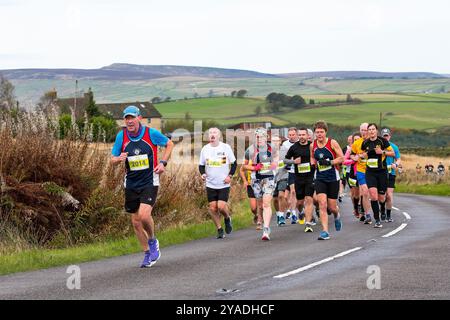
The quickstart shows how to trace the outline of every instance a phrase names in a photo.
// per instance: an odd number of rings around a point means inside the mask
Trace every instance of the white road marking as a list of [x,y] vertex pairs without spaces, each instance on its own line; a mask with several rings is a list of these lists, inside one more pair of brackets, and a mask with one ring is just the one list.
[[406,218],[407,220],[411,220],[411,216],[406,212],[403,212],[403,214]]
[[408,225],[405,223],[404,222],[401,226],[396,229],[391,232],[387,234],[382,236],[383,238],[387,238],[392,236],[396,234],[405,228]]
[[395,211],[400,211],[400,209],[393,206],[392,209],[397,210]]
[[279,279],[280,279],[293,275],[297,274],[315,267],[331,261],[333,260],[344,256],[360,250],[362,249],[362,247],[358,247],[353,249],[340,253],[336,255],[322,260],[308,265],[292,271],[279,275],[273,277]]

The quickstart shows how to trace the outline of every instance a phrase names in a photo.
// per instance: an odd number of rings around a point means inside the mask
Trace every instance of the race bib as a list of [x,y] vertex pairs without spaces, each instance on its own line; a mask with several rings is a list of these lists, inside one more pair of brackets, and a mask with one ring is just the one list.
[[349,178],[348,181],[350,186],[352,187],[356,187],[357,184],[357,180],[355,179]]
[[376,168],[374,169],[378,168],[378,159],[374,158],[376,159],[368,159],[367,164],[368,167],[371,168]]
[[223,166],[226,165],[226,157],[220,157],[222,158],[208,159],[206,161],[207,166],[215,168],[218,168]]
[[278,164],[278,169],[283,169],[285,166],[285,164],[283,160],[280,160]]
[[311,172],[311,168],[310,163],[302,163],[298,165],[298,172],[301,173],[307,173]]
[[388,165],[387,167],[388,173],[391,173],[393,171],[392,166],[393,165]]
[[260,175],[261,174],[263,175],[272,174],[272,170],[270,170],[271,163],[269,162],[264,162],[262,163],[263,167],[260,171]]
[[322,165],[318,164],[318,168],[319,172],[327,171],[328,170],[332,169],[332,166],[330,165]]
[[149,169],[149,162],[148,155],[146,154],[142,155],[131,156],[127,158],[129,165],[131,171],[138,171],[142,170]]

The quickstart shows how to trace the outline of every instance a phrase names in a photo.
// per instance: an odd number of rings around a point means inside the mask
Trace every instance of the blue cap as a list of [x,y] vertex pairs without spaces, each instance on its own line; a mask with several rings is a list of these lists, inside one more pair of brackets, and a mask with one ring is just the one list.
[[127,107],[126,107],[123,112],[123,118],[124,118],[129,115],[136,117],[140,116],[140,111],[138,107],[131,105]]

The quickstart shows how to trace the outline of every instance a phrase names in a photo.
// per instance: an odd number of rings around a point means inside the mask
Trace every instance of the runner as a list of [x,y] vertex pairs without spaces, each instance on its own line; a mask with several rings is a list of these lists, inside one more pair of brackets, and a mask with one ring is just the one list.
[[230,189],[230,185],[232,177],[235,173],[237,166],[236,159],[230,146],[220,141],[221,133],[218,128],[210,128],[208,132],[209,134],[209,143],[202,148],[199,161],[199,170],[202,178],[206,183],[206,189],[209,206],[209,211],[218,232],[217,239],[223,239],[225,236],[221,223],[220,214],[224,216],[225,233],[229,235],[232,231],[231,215],[228,204]]
[[299,128],[299,141],[292,145],[286,155],[285,164],[294,164],[296,197],[299,207],[304,207],[306,219],[305,232],[313,232],[312,224],[313,212],[313,201],[314,187],[313,183],[314,175],[314,166],[310,164],[311,159],[310,148],[311,142],[308,141],[308,133],[307,128]]
[[[156,202],[159,183],[159,177],[164,171],[173,148],[173,142],[156,130],[145,126],[141,124],[142,117],[139,109],[135,106],[127,106],[123,112],[125,127],[117,135],[112,151],[111,163],[115,164],[124,163],[126,168],[126,174],[124,183],[125,191],[125,211],[131,214],[131,219],[134,230],[144,252],[144,259],[141,265],[141,268],[153,266],[160,258],[161,254],[159,248],[159,242],[155,236],[154,221],[152,215],[152,211]],[[158,146],[165,147],[162,159],[158,162]]]
[[[256,225],[256,230],[262,230],[262,203],[261,199],[257,200],[254,194],[253,190],[251,186],[252,176],[252,172],[248,170],[244,170],[243,164],[240,168],[240,176],[243,182],[244,189],[246,189],[249,200],[250,209],[254,216],[253,221]],[[252,164],[250,159],[249,165],[253,165]]]
[[310,150],[311,158],[310,163],[316,165],[314,185],[318,199],[320,211],[320,218],[323,230],[320,234],[318,240],[326,240],[331,239],[328,230],[328,210],[335,216],[335,230],[339,232],[342,228],[342,223],[337,204],[337,200],[339,192],[339,171],[337,166],[343,162],[343,156],[342,151],[335,139],[327,138],[328,125],[323,121],[317,121],[314,127],[314,130],[316,138],[310,146]]
[[367,130],[368,126],[368,123],[362,123],[360,126],[360,130],[361,138],[355,141],[352,146],[352,154],[351,159],[357,162],[357,179],[359,186],[359,191],[361,199],[361,211],[364,210],[365,214],[364,216],[361,216],[360,221],[362,221],[366,224],[372,224],[372,221],[370,213],[370,209],[371,207],[369,199],[369,191],[366,180],[365,176],[366,170],[366,165],[367,159],[361,157],[360,155],[363,154],[363,150],[361,149],[361,145],[368,136]]
[[391,213],[393,205],[393,196],[395,187],[396,171],[397,167],[401,164],[401,157],[400,152],[398,146],[391,142],[391,132],[388,128],[384,128],[381,132],[382,137],[384,138],[389,142],[395,153],[395,156],[393,157],[388,156],[386,159],[386,163],[388,171],[388,185],[386,197],[386,204],[380,202],[381,220],[387,222],[393,222],[393,219],[391,217]]
[[[289,207],[286,213],[286,219],[291,219],[291,224],[295,224],[298,222],[297,209],[297,203],[295,189],[295,176],[294,167],[291,165],[288,170],[289,170],[288,177],[288,183],[290,191],[289,200],[288,199]],[[298,133],[296,127],[292,127],[288,129],[288,140],[283,143],[283,147],[288,150],[292,145],[298,141]]]
[[385,196],[388,184],[387,177],[388,173],[386,161],[386,156],[395,156],[395,153],[387,140],[382,137],[378,136],[378,128],[376,124],[372,123],[368,127],[368,138],[362,143],[361,148],[364,152],[358,156],[367,159],[367,165],[365,178],[366,178],[368,188],[371,201],[371,205],[375,220],[375,228],[381,228],[382,226],[380,218],[380,209],[379,202],[383,203],[387,200]]
[[[340,183],[340,187],[339,198],[338,197],[339,202],[342,202],[342,198],[344,194],[347,181],[347,177],[350,172],[351,168],[351,166],[343,165],[340,174],[341,179]],[[344,156],[347,154],[347,150],[351,150],[351,146],[353,143],[353,135],[349,135],[347,139],[348,144],[342,149]]]
[[[280,159],[277,171],[275,175],[275,181],[276,187],[273,194],[273,198],[274,206],[276,210],[277,220],[277,225],[281,226],[285,225],[285,218],[284,216],[285,212],[288,208],[288,201],[290,192],[288,186],[288,171],[285,164],[283,160],[288,150],[287,150],[285,146],[281,146],[280,151]],[[274,149],[279,148],[281,139],[277,136],[272,136],[272,146]]]
[[354,210],[353,211],[354,216],[359,220],[361,218],[361,214],[359,211],[359,204],[360,200],[359,187],[356,176],[357,172],[357,162],[351,159],[351,147],[356,140],[360,139],[361,136],[360,133],[354,133],[352,136],[352,142],[350,146],[345,153],[344,158],[345,159],[343,164],[350,167],[350,171],[347,175],[347,181],[350,188],[352,201]]
[[[275,170],[277,169],[279,157],[276,150],[272,149],[271,145],[267,143],[267,131],[263,128],[259,128],[255,130],[255,143],[248,148],[245,153],[244,170],[252,170],[254,175],[254,180],[252,180],[252,186],[256,199],[262,199],[263,209],[263,231],[262,240],[270,240],[270,223],[272,215],[272,210],[271,203],[275,186]],[[250,165],[250,160],[252,164]]]

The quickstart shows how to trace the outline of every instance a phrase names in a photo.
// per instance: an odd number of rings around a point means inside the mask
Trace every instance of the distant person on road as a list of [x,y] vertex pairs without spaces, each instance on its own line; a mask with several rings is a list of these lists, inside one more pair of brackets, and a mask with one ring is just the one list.
[[[126,175],[124,184],[125,188],[125,211],[131,214],[131,219],[135,233],[139,241],[144,252],[144,259],[141,265],[142,268],[150,267],[158,261],[161,255],[159,248],[159,243],[155,236],[154,222],[152,216],[152,211],[156,202],[159,184],[159,177],[164,171],[173,148],[173,142],[165,136],[155,129],[144,126],[141,122],[142,118],[139,108],[135,106],[128,106],[123,112],[123,118],[126,126],[117,134],[114,146],[113,145],[111,163],[116,164],[123,163],[126,168]],[[165,147],[161,160],[158,161],[158,146]]]
[[421,173],[421,169],[422,169],[421,165],[418,163],[416,166],[416,173],[419,174]]
[[442,162],[440,162],[437,168],[437,174],[442,176],[442,174],[443,176],[445,172],[445,168]]
[[[237,165],[235,156],[230,146],[220,141],[221,133],[218,128],[210,128],[208,132],[209,138],[209,143],[204,146],[201,151],[199,161],[199,170],[202,178],[206,183],[206,192],[209,205],[209,211],[212,219],[216,227],[217,233],[217,239],[223,239],[225,234],[230,234],[232,230],[231,214],[228,205],[231,184],[231,180],[237,169]],[[223,215],[224,219],[225,230],[222,228],[220,215]]]
[[326,240],[330,239],[328,227],[328,211],[334,215],[335,227],[336,231],[340,231],[342,227],[342,222],[337,204],[339,192],[340,179],[338,166],[343,162],[343,155],[340,147],[336,140],[327,137],[328,125],[323,121],[317,121],[314,128],[316,138],[310,146],[310,163],[316,167],[314,185],[316,191],[320,210],[320,218],[323,230],[320,234],[318,240]]

